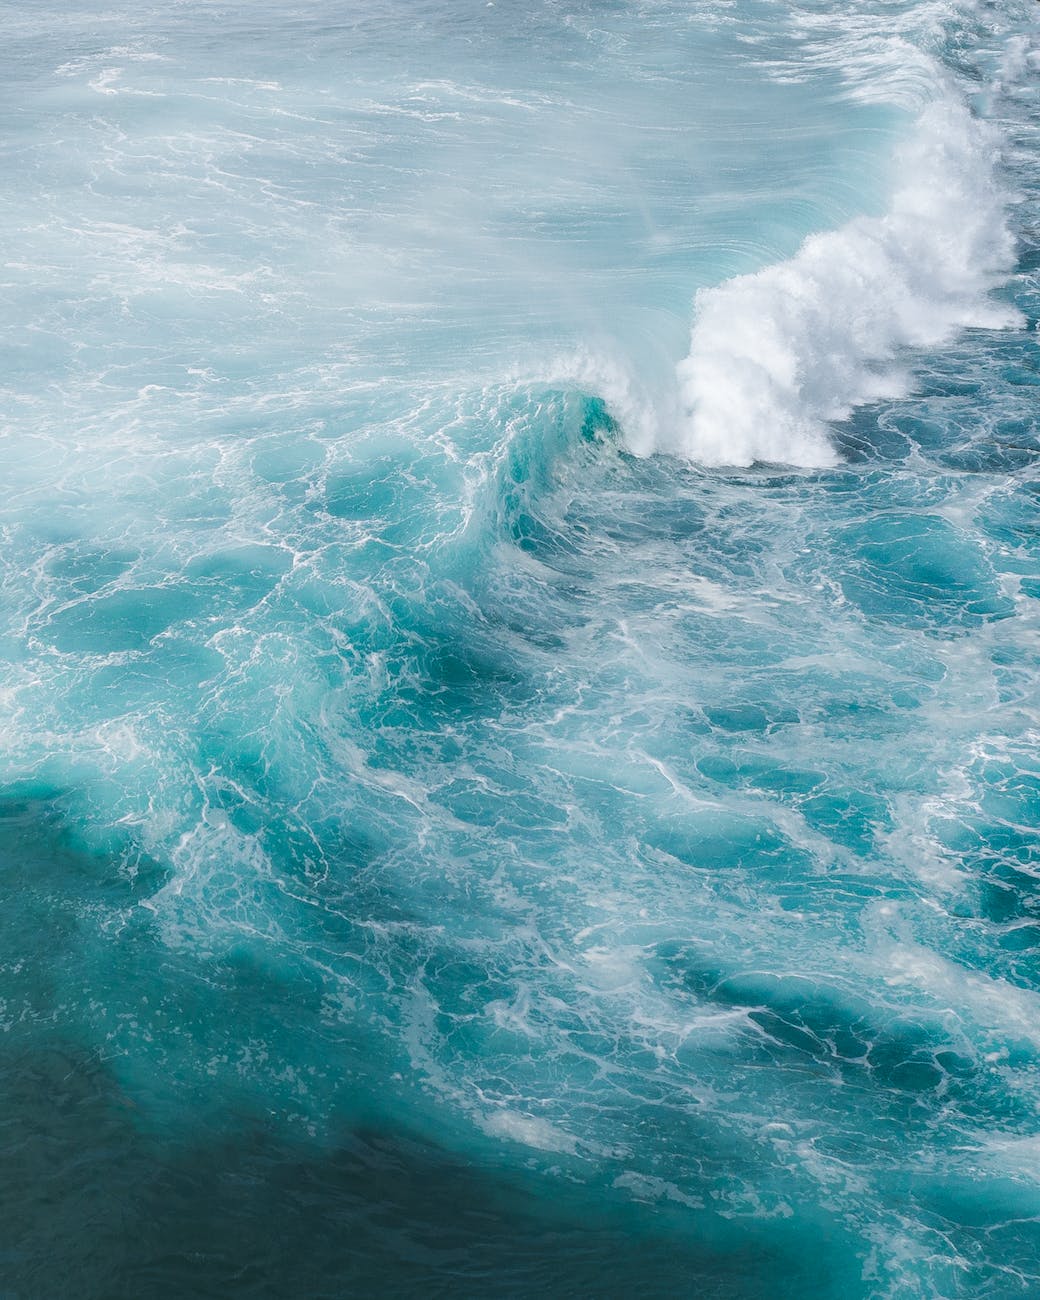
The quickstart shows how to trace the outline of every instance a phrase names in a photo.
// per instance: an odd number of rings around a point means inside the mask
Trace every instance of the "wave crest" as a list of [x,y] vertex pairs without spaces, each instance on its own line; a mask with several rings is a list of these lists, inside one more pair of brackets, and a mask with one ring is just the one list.
[[810,236],[792,258],[697,293],[689,355],[678,365],[679,409],[676,418],[660,428],[655,448],[714,465],[747,465],[759,461],[814,467],[832,465],[837,458],[827,435],[827,422],[845,419],[856,405],[904,393],[908,383],[896,360],[902,349],[939,346],[965,327],[1001,328],[1022,324],[1020,312],[989,297],[1014,267],[1014,242],[1005,218],[1006,198],[996,178],[997,136],[951,93],[928,105],[919,115],[913,136],[897,157],[898,184],[888,211],[881,217],[859,217],[836,231]]

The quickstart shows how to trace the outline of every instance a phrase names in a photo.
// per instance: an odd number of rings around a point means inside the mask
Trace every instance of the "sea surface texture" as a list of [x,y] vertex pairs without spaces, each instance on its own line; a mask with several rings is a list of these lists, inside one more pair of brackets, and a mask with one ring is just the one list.
[[0,375],[0,1294],[7,1300],[678,1297],[742,1300],[1040,1296],[1040,218],[1037,213],[1040,56],[1034,0],[109,0],[1,2]]

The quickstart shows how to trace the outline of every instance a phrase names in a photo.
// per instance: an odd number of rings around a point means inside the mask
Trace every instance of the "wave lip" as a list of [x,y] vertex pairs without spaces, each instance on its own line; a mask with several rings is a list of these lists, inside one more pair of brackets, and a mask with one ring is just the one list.
[[965,327],[1006,328],[1023,323],[1016,309],[990,300],[989,293],[1007,279],[1014,266],[1014,242],[1005,217],[1006,198],[995,176],[998,142],[995,131],[949,91],[923,109],[911,138],[895,158],[899,183],[885,215],[857,218],[839,229],[809,237],[792,258],[697,293],[689,354],[678,366],[679,412],[669,431],[661,433],[657,450],[676,453],[709,465],[749,465],[757,461],[823,468],[838,461],[827,434],[827,422],[845,419],[858,404],[904,394],[909,382],[895,361],[902,349],[940,346]]

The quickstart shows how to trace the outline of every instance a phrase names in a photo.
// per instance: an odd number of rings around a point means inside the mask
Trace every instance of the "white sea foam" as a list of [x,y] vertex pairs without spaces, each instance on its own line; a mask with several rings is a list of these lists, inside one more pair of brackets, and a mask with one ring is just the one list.
[[674,421],[660,424],[656,448],[709,464],[747,465],[757,461],[824,467],[837,459],[827,431],[828,422],[845,419],[856,406],[904,391],[909,382],[899,360],[905,348],[938,347],[966,327],[1003,328],[1022,324],[1020,314],[988,297],[1014,265],[1014,245],[1005,218],[1005,196],[995,174],[999,140],[993,128],[974,117],[952,88],[946,88],[918,114],[912,134],[895,158],[896,185],[885,215],[859,218],[834,231],[809,237],[792,258],[698,292],[689,354],[678,366],[680,408]]
[[492,1112],[484,1121],[483,1127],[491,1136],[511,1140],[540,1150],[574,1154],[577,1144],[575,1139],[546,1120],[507,1109]]

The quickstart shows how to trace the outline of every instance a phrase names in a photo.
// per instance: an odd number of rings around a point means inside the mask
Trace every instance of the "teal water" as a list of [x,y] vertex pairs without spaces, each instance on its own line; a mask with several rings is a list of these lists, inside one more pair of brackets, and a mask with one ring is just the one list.
[[0,1294],[11,1297],[392,1296],[1002,1297],[1040,1295],[1040,1021],[1038,365],[1037,48],[1032,3],[622,3],[184,1],[164,7],[78,2],[3,7],[3,326],[0,623],[0,1029]]

